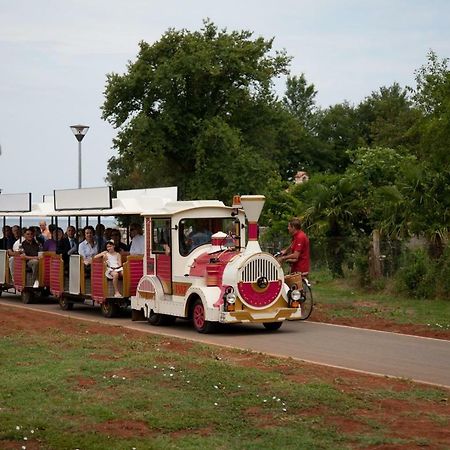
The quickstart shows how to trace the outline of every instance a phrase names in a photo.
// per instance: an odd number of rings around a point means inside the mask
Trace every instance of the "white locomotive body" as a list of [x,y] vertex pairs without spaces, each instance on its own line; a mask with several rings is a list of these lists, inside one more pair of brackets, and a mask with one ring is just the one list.
[[301,317],[300,303],[291,300],[290,291],[284,283],[284,275],[281,266],[271,254],[262,252],[257,239],[258,229],[257,222],[265,200],[263,196],[241,196],[241,203],[228,207],[218,201],[171,202],[165,205],[163,209],[143,214],[145,218],[146,252],[144,256],[144,274],[137,287],[136,295],[131,298],[133,320],[146,319],[155,326],[173,322],[178,317],[191,319],[198,332],[210,332],[215,323],[262,323],[267,329],[274,330],[279,328],[285,319],[297,319]]

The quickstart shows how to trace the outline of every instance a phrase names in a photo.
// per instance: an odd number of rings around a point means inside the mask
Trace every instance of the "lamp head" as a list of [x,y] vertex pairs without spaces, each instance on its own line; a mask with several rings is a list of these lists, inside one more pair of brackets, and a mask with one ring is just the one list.
[[72,125],[70,127],[73,133],[78,141],[81,142],[89,129],[89,126],[81,125]]

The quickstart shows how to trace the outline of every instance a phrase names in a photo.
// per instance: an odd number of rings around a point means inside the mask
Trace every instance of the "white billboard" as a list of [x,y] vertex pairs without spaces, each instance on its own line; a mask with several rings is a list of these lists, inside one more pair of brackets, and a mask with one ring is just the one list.
[[74,189],[54,190],[54,207],[56,211],[67,210],[112,209],[111,187],[107,186],[106,187]]
[[9,213],[15,212],[20,213],[27,212],[31,211],[31,193],[24,193],[22,194],[0,194],[0,212]]

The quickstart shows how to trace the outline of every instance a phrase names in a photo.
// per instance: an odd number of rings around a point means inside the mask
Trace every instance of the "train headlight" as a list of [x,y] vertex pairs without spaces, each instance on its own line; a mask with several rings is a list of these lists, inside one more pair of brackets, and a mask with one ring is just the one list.
[[261,289],[266,289],[268,287],[269,283],[269,282],[267,278],[268,277],[262,276],[258,278],[257,283],[258,287]]
[[234,292],[229,292],[231,293],[226,294],[226,302],[231,305],[235,304],[236,300],[236,296]]
[[301,292],[297,289],[295,289],[291,291],[290,296],[292,301],[299,301],[301,298]]

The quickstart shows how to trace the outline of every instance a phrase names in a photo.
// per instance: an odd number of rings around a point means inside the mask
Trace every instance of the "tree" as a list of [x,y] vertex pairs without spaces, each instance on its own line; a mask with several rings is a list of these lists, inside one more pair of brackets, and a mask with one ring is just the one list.
[[439,257],[443,251],[443,241],[447,240],[450,227],[450,71],[448,67],[448,59],[440,60],[434,51],[429,51],[427,63],[416,72],[416,87],[412,92],[414,101],[423,114],[421,118],[416,125],[420,138],[417,155],[421,163],[422,175],[419,186],[423,186],[424,195],[414,197],[416,201],[414,205],[416,209],[421,209],[423,216],[417,223],[421,225],[421,231],[429,239],[431,254],[435,257]]
[[284,51],[272,52],[273,39],[252,38],[252,32],[219,30],[212,22],[205,21],[202,29],[196,32],[169,30],[153,45],[141,41],[137,60],[129,63],[127,73],[120,75],[113,73],[108,75],[102,117],[119,130],[114,145],[119,154],[109,160],[108,177],[114,187],[148,187],[166,185],[178,185],[182,198],[218,198],[229,201],[233,193],[252,193],[261,192],[278,167],[277,161],[283,160],[283,150],[279,145],[280,136],[277,127],[284,118],[273,91],[273,78],[286,73],[290,59]]
[[351,252],[353,233],[352,226],[353,212],[351,207],[356,186],[350,184],[347,179],[337,174],[321,174],[314,177],[306,183],[298,186],[293,190],[293,194],[300,200],[300,209],[297,214],[304,221],[304,225],[310,234],[313,242],[323,242],[327,264],[333,275],[339,277],[343,276],[343,265],[347,254]]
[[410,210],[404,206],[408,203],[401,191],[403,187],[402,178],[403,171],[417,163],[414,157],[403,150],[395,150],[390,148],[376,147],[374,148],[360,148],[351,153],[352,164],[346,169],[345,178],[353,185],[357,184],[356,200],[353,204],[354,215],[353,226],[359,233],[370,239],[368,267],[371,280],[382,276],[380,243],[383,236],[395,239],[410,235]]
[[422,110],[426,116],[438,115],[448,109],[449,87],[449,72],[448,65],[449,59],[447,58],[440,60],[438,56],[434,51],[430,50],[427,56],[427,62],[415,72],[416,76],[416,89],[409,88],[413,94],[413,98],[416,103]]
[[391,87],[382,87],[377,91],[375,91],[362,102],[358,105],[357,112],[359,119],[359,126],[365,145],[394,148],[417,145],[418,140],[418,136],[413,127],[419,118],[420,114],[419,110],[415,108],[406,88],[401,88],[398,83],[394,83]]
[[283,103],[289,112],[297,118],[305,129],[310,130],[314,127],[312,121],[316,106],[315,98],[317,94],[313,83],[308,85],[304,74],[302,73],[299,77],[295,76],[289,77],[287,78],[285,95],[283,99]]
[[354,251],[362,252],[366,261],[370,261],[371,272],[375,277],[381,274],[379,262],[379,238],[383,235],[395,238],[409,235],[411,219],[415,211],[407,207],[410,203],[406,186],[406,174],[410,167],[415,167],[416,159],[406,152],[387,148],[360,148],[348,152],[350,163],[343,174],[324,174],[315,176],[309,182],[294,189],[293,194],[299,201],[300,207],[298,213],[304,220],[313,238],[323,241],[327,251],[327,258],[329,267],[335,276],[343,276],[343,263],[347,260],[354,259]]
[[337,104],[326,109],[318,111],[315,118],[316,124],[316,130],[315,134],[318,141],[318,147],[323,155],[327,155],[327,164],[333,168],[331,172],[343,172],[348,165],[349,161],[347,150],[357,148],[361,143],[357,114],[354,107],[347,102],[341,104]]

